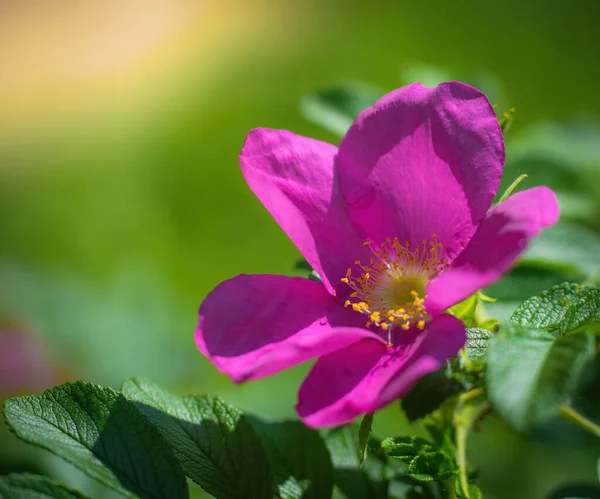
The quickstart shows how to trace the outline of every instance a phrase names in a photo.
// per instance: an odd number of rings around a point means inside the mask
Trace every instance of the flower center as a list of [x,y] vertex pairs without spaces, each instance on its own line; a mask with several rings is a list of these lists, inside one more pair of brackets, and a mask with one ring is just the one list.
[[443,246],[433,234],[429,242],[424,240],[412,251],[409,242],[401,244],[397,238],[389,239],[379,245],[374,244],[370,241],[364,241],[374,254],[366,265],[360,261],[355,262],[356,270],[348,269],[346,276],[340,280],[348,285],[353,291],[344,305],[368,316],[367,327],[375,325],[388,332],[388,341],[391,345],[391,329],[397,327],[408,330],[415,326],[422,331],[429,317],[425,308],[425,288],[430,279],[440,273],[448,263],[442,258]]

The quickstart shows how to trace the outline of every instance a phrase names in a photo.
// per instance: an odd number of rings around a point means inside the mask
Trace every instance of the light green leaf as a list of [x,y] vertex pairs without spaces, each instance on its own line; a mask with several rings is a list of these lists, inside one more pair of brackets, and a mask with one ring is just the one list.
[[0,499],[86,499],[83,494],[47,477],[43,476],[25,473],[0,476]]
[[373,86],[363,83],[349,82],[342,85],[321,90],[304,98],[301,103],[301,113],[306,120],[340,137],[344,135],[358,114],[367,107],[371,106],[382,96],[384,92]]
[[520,431],[527,431],[534,425],[554,417],[558,414],[560,406],[569,396],[578,384],[583,368],[594,357],[594,347],[593,336],[586,334],[574,335],[558,338],[546,331],[506,323],[490,341],[488,349],[486,382],[489,399],[493,406],[509,425]]
[[399,460],[408,464],[407,475],[420,482],[442,481],[458,472],[454,460],[441,451],[436,445],[420,437],[395,437],[383,440],[381,447],[384,452],[391,457]]
[[485,358],[489,340],[493,335],[493,333],[486,329],[482,328],[467,328],[467,341],[465,346],[470,359],[482,360]]
[[580,226],[564,223],[560,223],[543,231],[540,235],[532,240],[528,249],[521,260],[522,263],[577,273],[582,277],[586,277],[595,273],[600,269],[600,236],[593,232]]
[[271,423],[263,421],[255,417],[249,417],[249,421],[259,436],[267,452],[275,478],[277,494],[281,499],[329,499],[332,493],[333,485],[333,469],[327,447],[318,432],[310,429],[299,421],[289,421],[277,423]]
[[596,334],[600,332],[600,287],[591,287],[583,288],[571,306],[566,312],[559,329],[562,334],[583,331],[585,331]]
[[582,286],[569,282],[557,285],[534,296],[526,300],[516,309],[511,318],[511,322],[518,325],[551,331],[556,330],[564,319],[567,312],[582,290]]
[[146,380],[138,378],[130,378],[123,383],[122,391],[156,427],[173,448],[186,474],[208,492],[220,499],[270,498],[272,494],[272,477],[266,453],[256,433],[240,411],[216,397],[208,396],[176,396]]
[[78,467],[94,478],[127,496],[182,498],[187,497],[188,489],[184,474],[172,451],[159,432],[138,410],[134,404],[112,389],[82,382],[75,382],[56,387],[41,394],[10,399],[5,403],[5,415],[8,425],[17,436],[26,441],[47,449]]
[[475,293],[468,298],[450,308],[448,312],[458,318],[464,323],[467,328],[473,325],[473,321],[478,303],[478,293]]

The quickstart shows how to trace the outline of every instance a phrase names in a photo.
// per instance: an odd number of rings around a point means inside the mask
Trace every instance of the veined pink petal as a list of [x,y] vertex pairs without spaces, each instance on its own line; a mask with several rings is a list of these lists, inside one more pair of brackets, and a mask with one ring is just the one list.
[[421,377],[440,368],[447,358],[454,356],[464,344],[466,338],[464,324],[450,315],[442,315],[434,319],[424,332],[411,331],[407,332],[400,330],[396,332],[395,346],[390,349],[368,337],[321,358],[317,361],[300,389],[297,410],[300,417],[309,427],[335,426],[349,422],[361,414],[375,411],[407,393]]
[[337,150],[335,146],[286,131],[259,128],[249,132],[240,155],[242,171],[251,189],[317,272],[330,292],[339,287],[341,278],[354,261],[368,255],[368,251],[362,246],[362,240],[356,233],[350,222],[345,202],[340,195],[334,170],[334,160]]
[[415,84],[393,91],[360,114],[342,141],[338,152],[340,188],[350,207],[350,216],[355,224],[376,243],[382,242],[388,237],[410,242],[413,249],[424,240],[429,241],[434,233],[443,246],[450,261],[466,246],[489,207],[499,185],[505,157],[502,133],[493,109],[483,93],[461,82],[449,82],[432,89]]
[[535,187],[512,195],[502,203],[490,210],[480,225],[478,230],[469,244],[452,265],[450,269],[442,273],[427,286],[426,308],[430,314],[435,315],[458,303],[474,293],[498,280],[508,270],[512,267],[518,257],[525,249],[530,238],[539,234],[542,228],[555,224],[559,216],[559,206],[555,194],[547,187]]
[[[236,382],[264,377],[307,360],[333,351],[365,338],[370,338],[383,344],[383,340],[371,332],[358,326],[364,325],[364,317],[342,306],[325,289],[321,283],[305,279],[271,275],[239,275],[220,284],[206,297],[199,310],[199,322],[195,335],[197,346],[221,371],[227,374]],[[345,326],[339,329],[333,329],[337,326]]]

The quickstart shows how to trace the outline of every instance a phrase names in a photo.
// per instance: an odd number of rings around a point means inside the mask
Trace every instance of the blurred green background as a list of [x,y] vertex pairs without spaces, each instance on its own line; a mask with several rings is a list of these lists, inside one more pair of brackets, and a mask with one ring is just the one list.
[[[293,417],[297,389],[308,365],[262,381],[236,387],[197,352],[193,340],[197,306],[218,282],[242,272],[293,274],[298,252],[250,192],[239,173],[237,157],[248,129],[260,126],[282,128],[336,143],[339,138],[302,118],[299,102],[313,91],[349,80],[369,82],[387,91],[414,81],[433,84],[446,79],[459,79],[478,86],[503,108],[517,106],[517,116],[507,138],[508,160],[505,185],[521,173],[529,173],[526,186],[548,183],[559,192],[564,220],[582,233],[569,241],[560,227],[531,249],[528,262],[537,265],[534,280],[526,261],[508,278],[487,292],[502,299],[492,311],[504,318],[519,300],[562,279],[588,280],[600,267],[600,95],[599,90],[600,5],[595,1],[532,0],[431,2],[336,0],[305,2],[143,0],[87,2],[0,1],[0,341],[0,397],[37,391],[72,378],[116,386],[128,375],[146,376],[177,392],[216,392],[234,404],[270,418]],[[469,452],[487,498],[543,498],[553,486],[566,480],[595,480],[599,443],[557,422],[527,442],[492,419],[472,439]],[[28,449],[0,426],[0,472],[27,469],[51,474],[98,497],[105,497],[103,489],[48,454]],[[418,425],[409,429],[395,404],[376,419],[375,432],[424,432]],[[8,374],[9,359],[21,358],[19,374]]]

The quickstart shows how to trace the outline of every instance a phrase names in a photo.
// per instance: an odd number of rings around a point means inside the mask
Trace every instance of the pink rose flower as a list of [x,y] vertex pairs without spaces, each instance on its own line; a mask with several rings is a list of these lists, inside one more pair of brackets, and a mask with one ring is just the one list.
[[281,130],[256,129],[249,132],[240,156],[241,169],[248,185],[322,279],[322,283],[302,278],[273,275],[239,275],[218,285],[201,304],[195,337],[199,350],[235,382],[261,378],[313,358],[319,357],[299,390],[298,416],[311,428],[344,424],[362,413],[372,412],[407,393],[419,378],[438,369],[464,345],[466,337],[463,322],[443,312],[502,276],[524,250],[530,238],[558,220],[559,209],[555,195],[547,187],[537,187],[517,193],[489,211],[500,182],[505,155],[502,133],[493,109],[483,93],[461,82],[448,82],[431,89],[415,84],[393,91],[358,116],[338,147]]

